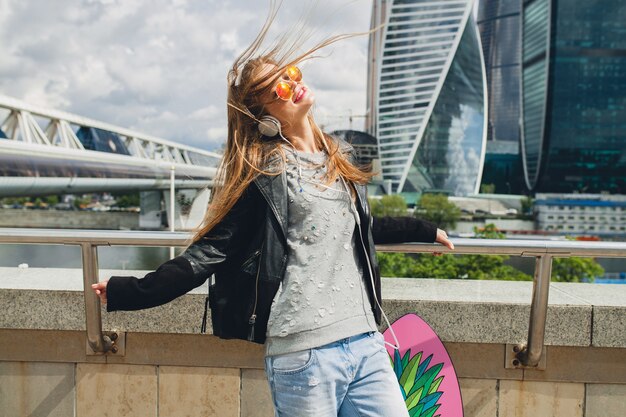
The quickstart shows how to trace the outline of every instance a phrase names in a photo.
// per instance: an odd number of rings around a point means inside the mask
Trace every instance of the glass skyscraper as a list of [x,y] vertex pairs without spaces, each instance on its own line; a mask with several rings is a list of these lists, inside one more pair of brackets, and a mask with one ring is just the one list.
[[522,78],[521,82],[522,142],[525,181],[530,190],[548,192],[595,192],[626,193],[626,3],[622,0],[527,0],[522,3]]
[[481,0],[478,5],[477,22],[480,34],[486,68],[489,110],[486,153],[481,184],[494,186],[494,193],[517,194],[526,192],[520,150],[520,123],[521,35],[521,0]]
[[392,192],[413,193],[437,190],[456,195],[478,193],[486,143],[486,76],[478,32],[472,16],[473,0],[374,0],[371,27],[385,26],[370,36],[367,131],[377,138],[383,179],[390,182]]
[[489,119],[487,140],[519,142],[520,134],[520,76],[521,72],[520,59],[521,44],[520,39],[520,22],[521,0],[480,0],[478,7],[478,15],[477,22],[481,36],[481,41],[486,68],[489,100]]

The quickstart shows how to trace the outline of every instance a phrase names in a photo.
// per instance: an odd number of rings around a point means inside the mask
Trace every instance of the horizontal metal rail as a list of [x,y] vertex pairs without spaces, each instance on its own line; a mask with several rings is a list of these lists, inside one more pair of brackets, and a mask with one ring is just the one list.
[[[626,242],[591,242],[569,241],[493,239],[475,239],[460,238],[452,240],[456,249],[452,251],[438,244],[398,244],[378,245],[376,249],[383,252],[472,254],[489,255],[533,256],[536,262],[527,342],[516,349],[516,355],[519,365],[525,367],[536,367],[542,355],[544,340],[552,259],[556,257],[626,257]],[[56,244],[80,246],[82,251],[87,332],[88,342],[94,352],[107,352],[111,346],[111,341],[102,333],[102,329],[99,299],[91,289],[91,285],[98,282],[97,246],[185,246],[190,243],[192,235],[188,233],[125,231],[37,229],[17,229],[0,229],[0,244]]]
[[105,353],[112,349],[114,343],[108,335],[104,334],[102,330],[101,309],[100,299],[90,287],[99,281],[98,254],[96,249],[100,246],[185,246],[189,244],[191,236],[189,233],[163,232],[138,232],[89,230],[45,229],[27,229],[7,228],[0,230],[0,243],[9,244],[47,244],[74,245],[80,247],[82,261],[87,341],[93,353]]

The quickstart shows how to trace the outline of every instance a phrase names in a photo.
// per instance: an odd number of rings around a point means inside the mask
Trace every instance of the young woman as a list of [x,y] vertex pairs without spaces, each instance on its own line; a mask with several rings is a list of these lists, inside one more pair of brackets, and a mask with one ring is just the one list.
[[372,218],[366,196],[366,184],[372,175],[355,166],[353,147],[327,135],[317,127],[311,112],[315,99],[314,91],[305,84],[301,70],[295,64],[310,56],[311,50],[289,61],[280,57],[276,48],[260,56],[255,54],[269,26],[267,22],[259,37],[235,62],[228,76],[228,135],[226,148],[205,222],[197,232],[193,243],[181,254],[140,279],[133,277],[115,277],[95,285],[94,289],[110,311],[142,309],[164,304],[200,285],[213,275],[215,279],[210,288],[209,299],[214,335],[266,344],[266,371],[277,415],[293,417],[304,416],[409,416],[391,366],[383,338],[376,328],[384,314],[381,307],[380,278],[374,243],[411,242],[439,242],[452,249],[446,233],[432,224],[413,218]]

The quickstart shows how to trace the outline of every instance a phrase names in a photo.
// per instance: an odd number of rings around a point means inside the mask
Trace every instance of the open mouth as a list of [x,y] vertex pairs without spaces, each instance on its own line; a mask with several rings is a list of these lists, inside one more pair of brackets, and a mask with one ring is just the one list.
[[296,93],[293,101],[296,103],[300,101],[304,96],[305,95],[307,90],[306,87],[301,87]]

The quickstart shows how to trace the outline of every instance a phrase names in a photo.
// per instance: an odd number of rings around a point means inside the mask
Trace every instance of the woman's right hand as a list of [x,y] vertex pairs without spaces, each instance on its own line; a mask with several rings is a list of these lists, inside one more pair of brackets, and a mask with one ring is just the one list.
[[98,296],[100,299],[102,304],[106,304],[107,302],[107,297],[106,288],[109,280],[105,280],[96,284],[92,284],[92,288]]

